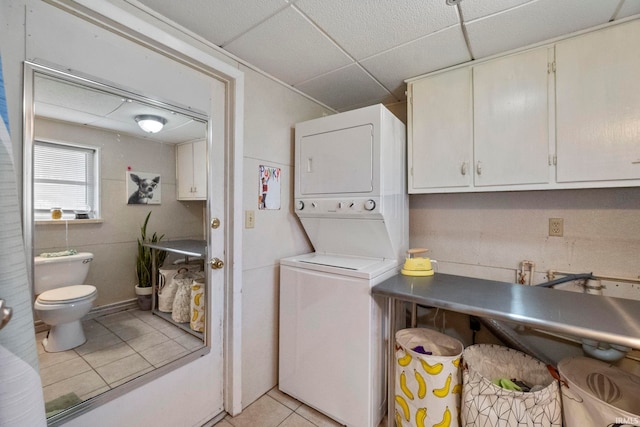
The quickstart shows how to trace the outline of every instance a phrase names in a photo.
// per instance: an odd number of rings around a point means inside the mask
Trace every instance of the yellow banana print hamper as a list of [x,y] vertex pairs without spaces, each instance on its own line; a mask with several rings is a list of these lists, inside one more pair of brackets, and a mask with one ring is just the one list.
[[389,414],[395,418],[397,427],[411,426],[422,427],[459,427],[459,414],[461,391],[460,361],[464,346],[459,340],[430,329],[411,328],[401,330],[396,333],[395,388],[395,414]]
[[193,280],[191,288],[191,311],[190,328],[195,331],[204,332],[205,310],[204,278],[198,278]]

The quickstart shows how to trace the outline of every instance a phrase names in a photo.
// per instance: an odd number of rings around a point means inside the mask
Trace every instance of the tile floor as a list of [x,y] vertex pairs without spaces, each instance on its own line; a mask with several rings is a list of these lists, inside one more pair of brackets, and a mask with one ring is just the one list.
[[[241,414],[235,417],[228,416],[214,426],[217,427],[278,427],[327,427],[342,426],[340,424],[317,411],[305,405],[293,398],[281,392],[275,387],[246,408]],[[380,427],[386,426],[386,416],[381,422]]]
[[141,311],[136,309],[103,316],[83,322],[87,342],[81,346],[64,352],[46,353],[41,343],[47,332],[36,334],[41,377],[45,403],[73,392],[81,400],[86,400],[161,366],[173,361],[204,345],[202,341],[147,311]]
[[[147,311],[130,310],[85,321],[83,325],[87,340],[85,344],[69,351],[54,353],[45,352],[41,343],[47,332],[37,333],[39,363],[45,403],[73,392],[82,400],[86,400],[179,358],[203,345],[200,340]],[[237,417],[226,416],[216,427],[243,427],[247,426],[274,427],[332,427],[341,425],[328,417],[274,388],[250,405]],[[386,417],[381,424],[386,426]]]

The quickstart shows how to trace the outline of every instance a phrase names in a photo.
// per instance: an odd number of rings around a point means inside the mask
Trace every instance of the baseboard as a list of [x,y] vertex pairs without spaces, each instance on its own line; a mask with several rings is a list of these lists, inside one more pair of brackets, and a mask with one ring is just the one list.
[[127,310],[134,309],[138,307],[136,298],[128,300],[122,301],[115,303],[97,307],[92,308],[92,309],[84,318],[84,320],[92,319],[97,317],[115,313]]
[[[89,320],[97,317],[116,313],[122,311],[133,309],[138,307],[136,298],[127,300],[111,304],[95,307],[82,319],[85,320]],[[50,327],[40,320],[36,320],[34,325],[35,329],[35,333],[47,331]]]

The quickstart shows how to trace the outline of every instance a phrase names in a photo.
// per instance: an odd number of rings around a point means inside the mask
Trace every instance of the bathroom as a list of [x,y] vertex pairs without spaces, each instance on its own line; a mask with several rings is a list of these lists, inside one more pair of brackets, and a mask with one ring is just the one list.
[[[545,281],[544,273],[550,269],[607,274],[626,277],[638,277],[637,254],[640,249],[640,222],[638,218],[640,192],[638,188],[593,189],[462,194],[414,195],[410,197],[410,245],[430,247],[432,258],[439,260],[438,271],[513,282],[524,259],[536,262],[534,282]],[[241,281],[235,283],[234,293],[242,293],[242,299],[232,302],[241,314],[236,333],[242,336],[242,346],[234,348],[236,386],[225,399],[236,402],[227,412],[244,410],[277,384],[277,357],[278,259],[313,250],[290,207],[292,162],[291,129],[294,123],[332,113],[328,109],[235,60],[213,51],[231,68],[244,74],[244,105],[239,112],[244,143],[237,161],[244,173],[236,179],[244,182],[236,195],[238,222],[244,226],[244,210],[255,210],[255,228],[238,230],[237,245]],[[162,425],[172,406],[171,390],[183,375],[198,378],[202,366],[196,362],[140,387],[127,390],[127,394],[83,414],[68,425],[125,425],[129,423]],[[1,30],[2,60],[7,91],[16,175],[22,177],[21,107],[22,99],[22,66],[27,38],[24,32],[24,22],[43,10],[49,13],[52,6],[43,2],[13,1],[3,6],[2,15],[8,20]],[[103,237],[95,234],[108,225],[86,224],[63,230],[64,226],[37,226],[35,247],[50,250],[75,246],[89,247],[99,261],[120,253],[90,243]],[[163,205],[174,203],[182,216],[186,210],[192,228],[172,234],[178,225],[173,214],[165,214],[153,207],[151,229],[174,236],[203,235],[203,202],[184,204],[163,197]],[[257,210],[257,170],[263,164],[279,166],[283,172],[281,210]],[[87,281],[100,284],[98,306],[134,297],[129,288],[110,284],[115,271],[96,262]],[[113,243],[133,248],[140,223],[148,210],[129,206],[121,212],[126,222],[118,230],[124,238]],[[548,218],[564,218],[564,237],[548,237]],[[131,162],[123,159],[111,179],[124,182],[124,171]],[[56,61],[74,66],[74,56],[63,50]],[[406,121],[406,103],[388,106]],[[210,415],[207,410],[195,409],[193,425]],[[109,261],[105,266],[126,265],[131,259]],[[209,389],[203,380],[196,385],[204,393]],[[161,408],[141,415],[139,408]],[[85,29],[83,24],[72,23],[68,28]],[[39,232],[56,240],[40,240]],[[113,192],[118,201],[126,197],[120,192]],[[169,187],[172,166],[166,166]],[[42,51],[48,48],[41,33]],[[109,281],[97,279],[105,275],[108,271]],[[126,46],[122,40],[114,45]],[[97,65],[93,74],[100,74]]]
[[[34,238],[34,254],[38,254],[70,249],[95,254],[86,282],[96,284],[100,291],[94,305],[104,306],[132,299],[131,288],[135,281],[135,253],[141,227],[147,214],[151,211],[148,228],[151,233],[164,234],[167,241],[182,238],[203,239],[204,201],[176,201],[176,184],[175,145],[159,143],[123,134],[115,137],[107,131],[85,126],[74,125],[46,119],[37,119],[35,126],[35,138],[59,141],[91,141],[91,145],[100,149],[101,165],[100,172],[101,204],[100,217],[109,220],[82,223],[36,219]],[[152,171],[161,176],[161,187],[164,196],[160,204],[149,204],[125,205],[127,168],[137,171]],[[65,218],[73,217],[73,212],[65,212]],[[203,137],[207,134],[203,126]],[[172,219],[181,218],[180,222]]]

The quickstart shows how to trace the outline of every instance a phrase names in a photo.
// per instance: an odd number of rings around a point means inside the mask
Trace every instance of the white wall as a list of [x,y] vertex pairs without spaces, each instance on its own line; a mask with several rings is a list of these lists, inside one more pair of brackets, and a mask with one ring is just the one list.
[[[431,195],[411,195],[410,200],[410,244],[414,247],[425,247],[431,249],[431,257],[438,260],[440,271],[483,278],[515,282],[515,273],[523,260],[534,261],[536,266],[535,283],[545,282],[544,273],[550,269],[575,272],[590,272],[615,276],[638,277],[640,273],[640,188],[598,189]],[[564,237],[548,237],[548,218],[564,218]]]
[[[244,408],[278,383],[278,372],[279,258],[310,252],[313,250],[293,210],[293,128],[296,122],[319,117],[329,112],[317,104],[277,83],[245,67],[240,67],[245,74],[245,91],[244,210],[254,210],[256,215],[255,228],[243,230],[243,265],[244,269],[242,321],[243,347],[242,353],[243,379],[242,403]],[[259,165],[281,167],[281,210],[258,210]]]

